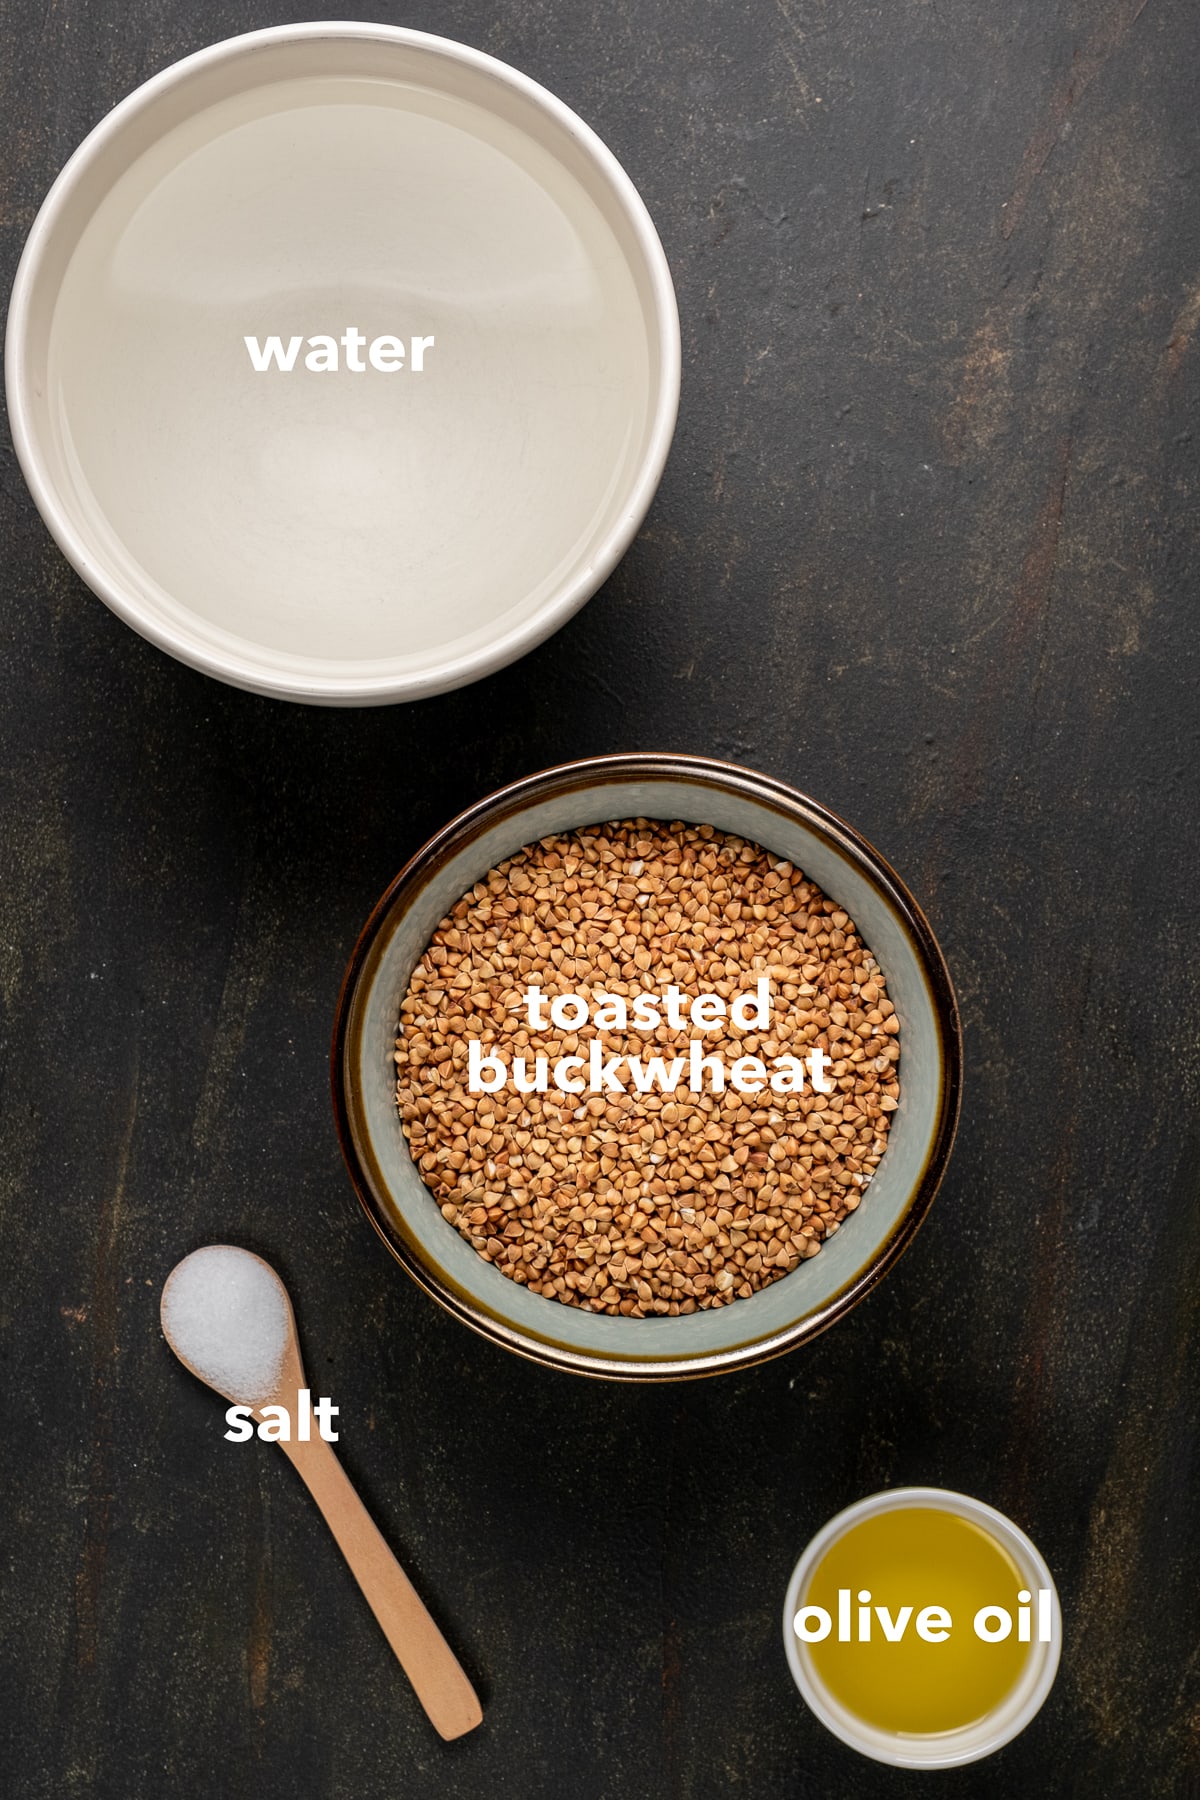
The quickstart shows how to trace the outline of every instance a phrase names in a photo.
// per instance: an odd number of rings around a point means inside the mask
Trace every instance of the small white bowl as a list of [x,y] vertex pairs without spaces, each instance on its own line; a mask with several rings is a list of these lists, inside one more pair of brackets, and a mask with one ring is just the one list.
[[[971,1496],[935,1487],[908,1487],[886,1490],[864,1498],[838,1514],[811,1540],[793,1571],[785,1597],[783,1620],[784,1646],[791,1674],[807,1706],[832,1733],[861,1754],[893,1766],[928,1770],[950,1768],[981,1760],[1017,1737],[1037,1714],[1052,1689],[1060,1660],[1062,1636],[1061,1610],[1055,1583],[1044,1560],[1028,1536],[1004,1514]],[[886,1512],[922,1506],[958,1515],[979,1527],[1009,1554],[1029,1591],[1047,1590],[1051,1596],[1052,1626],[1050,1643],[1033,1642],[1021,1675],[1001,1704],[975,1723],[955,1731],[926,1734],[903,1734],[876,1728],[841,1704],[821,1681],[808,1648],[798,1639],[793,1622],[813,1573],[831,1545],[862,1520]]]
[[170,654],[233,685],[325,705],[391,702],[451,689],[504,666],[552,633],[595,592],[633,539],[661,476],[677,413],[680,355],[678,319],[667,261],[644,205],[610,151],[564,104],[522,75],[476,50],[417,32],[361,22],[284,26],[221,42],[170,67],[120,103],[83,142],[57,179],[32,228],[12,291],[6,357],[9,412],[20,464],[47,525],[82,578],[126,622]]

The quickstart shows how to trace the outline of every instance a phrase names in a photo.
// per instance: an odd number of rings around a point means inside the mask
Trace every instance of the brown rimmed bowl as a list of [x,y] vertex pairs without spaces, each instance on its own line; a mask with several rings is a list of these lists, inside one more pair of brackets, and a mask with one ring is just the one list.
[[[363,1208],[396,1259],[423,1288],[465,1324],[521,1355],[557,1368],[609,1379],[666,1381],[750,1367],[817,1335],[866,1295],[905,1250],[933,1200],[950,1152],[959,1110],[962,1051],[957,1005],[945,963],[926,919],[903,883],[872,845],[820,804],[762,774],[703,758],[638,753],[581,760],[527,777],[478,802],[447,825],[407,863],[376,906],[353,953],[338,1002],[332,1050],[332,1097],[343,1154]],[[818,1254],[749,1299],[685,1316],[636,1320],[587,1312],[529,1292],[483,1261],[443,1217],[411,1160],[395,1103],[392,1054],[399,1011],[411,974],[442,918],[476,881],[516,850],[549,834],[630,817],[703,824],[744,837],[791,861],[849,912],[884,972],[901,1023],[900,1104],[892,1119],[887,1150],[861,1205]]]

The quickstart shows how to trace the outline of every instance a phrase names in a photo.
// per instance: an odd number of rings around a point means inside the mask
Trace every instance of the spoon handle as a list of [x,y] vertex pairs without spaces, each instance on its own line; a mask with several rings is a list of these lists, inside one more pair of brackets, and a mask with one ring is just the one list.
[[375,1525],[328,1443],[319,1437],[306,1442],[279,1442],[319,1507],[389,1643],[435,1729],[447,1740],[463,1735],[481,1724],[482,1711],[478,1698],[454,1654]]

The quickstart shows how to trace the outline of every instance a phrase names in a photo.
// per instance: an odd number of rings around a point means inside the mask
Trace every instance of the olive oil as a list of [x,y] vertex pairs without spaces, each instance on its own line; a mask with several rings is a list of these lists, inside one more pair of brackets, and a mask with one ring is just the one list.
[[[832,1698],[871,1727],[900,1735],[937,1735],[967,1728],[998,1708],[1016,1685],[1032,1652],[1030,1637],[1037,1638],[1036,1600],[1008,1552],[985,1530],[954,1512],[925,1505],[888,1510],[862,1519],[831,1544],[815,1568],[800,1606],[825,1609],[831,1624],[826,1636],[805,1646],[817,1678]],[[987,1608],[1004,1609],[1012,1623],[1007,1635],[991,1642],[975,1628],[978,1616]],[[998,1612],[982,1619],[983,1632],[1001,1632],[1005,1625]]]

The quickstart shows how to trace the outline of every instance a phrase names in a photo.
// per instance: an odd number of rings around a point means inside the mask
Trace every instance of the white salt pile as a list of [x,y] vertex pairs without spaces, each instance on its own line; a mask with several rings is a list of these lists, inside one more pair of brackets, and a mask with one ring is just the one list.
[[285,1288],[272,1270],[251,1253],[229,1245],[210,1245],[193,1252],[173,1269],[163,1289],[160,1312],[163,1328],[174,1349],[206,1382],[239,1404],[252,1405],[269,1398],[277,1389],[289,1334],[289,1309]]

